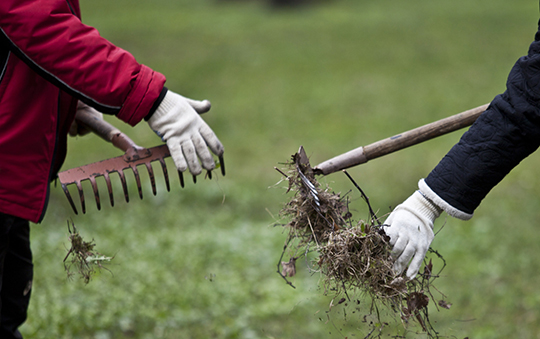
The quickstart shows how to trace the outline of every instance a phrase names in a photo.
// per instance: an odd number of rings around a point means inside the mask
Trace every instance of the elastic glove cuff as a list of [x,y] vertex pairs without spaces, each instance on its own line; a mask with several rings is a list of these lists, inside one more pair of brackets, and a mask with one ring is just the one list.
[[152,116],[150,117],[148,122],[152,125],[152,122],[167,114],[169,112],[174,109],[177,104],[177,100],[175,97],[175,93],[171,92],[172,91],[167,91],[164,96],[159,105],[156,109]]
[[462,211],[452,206],[444,200],[430,188],[427,184],[424,179],[421,179],[418,184],[418,186],[422,194],[434,204],[447,213],[451,216],[463,220],[467,220],[471,219],[474,215]]
[[423,195],[420,191],[416,191],[404,202],[399,207],[407,209],[415,214],[419,217],[428,220],[433,225],[434,220],[440,216],[442,210]]

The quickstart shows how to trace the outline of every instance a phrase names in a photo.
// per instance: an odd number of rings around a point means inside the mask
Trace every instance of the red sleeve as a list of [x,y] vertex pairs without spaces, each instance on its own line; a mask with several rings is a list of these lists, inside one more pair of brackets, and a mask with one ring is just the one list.
[[96,29],[82,23],[74,9],[67,0],[0,0],[0,30],[10,49],[42,76],[67,92],[103,113],[115,114],[122,120],[132,125],[136,124],[148,114],[154,102],[159,96],[165,82],[164,76],[137,62],[131,54],[101,37]]

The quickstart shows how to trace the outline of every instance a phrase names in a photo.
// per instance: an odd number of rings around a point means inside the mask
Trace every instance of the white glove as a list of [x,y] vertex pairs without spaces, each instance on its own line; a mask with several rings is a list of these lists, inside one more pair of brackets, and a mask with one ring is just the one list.
[[410,262],[406,275],[409,279],[413,279],[417,274],[424,258],[434,237],[433,228],[434,221],[440,214],[443,211],[422,195],[421,191],[417,191],[406,200],[395,208],[385,222],[384,231],[390,238],[390,243],[393,247],[392,254],[395,259],[394,266],[394,270],[396,274],[401,274]]
[[[82,126],[79,126],[75,120],[74,120],[71,125],[69,131],[69,135],[73,137],[78,136],[83,136],[91,132],[90,130]],[[102,113],[87,105],[80,101],[78,101],[77,111],[81,111],[82,110],[86,111],[92,115],[97,117],[98,119],[103,120],[103,115]]]
[[154,113],[148,121],[149,126],[166,142],[174,162],[178,170],[182,172],[189,168],[189,171],[194,175],[200,174],[202,170],[198,158],[200,159],[203,168],[207,170],[211,170],[215,168],[215,163],[211,154],[208,148],[215,154],[220,157],[224,154],[224,147],[211,129],[198,114],[203,113],[210,109],[210,102],[206,100],[202,101],[191,100],[169,90]]

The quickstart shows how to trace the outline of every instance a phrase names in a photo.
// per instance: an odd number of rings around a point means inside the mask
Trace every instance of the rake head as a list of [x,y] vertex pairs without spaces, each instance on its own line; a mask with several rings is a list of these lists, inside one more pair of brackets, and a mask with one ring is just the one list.
[[[139,198],[143,198],[141,182],[138,166],[143,164],[146,168],[150,179],[153,195],[157,194],[154,171],[151,162],[157,162],[161,165],[167,190],[170,191],[170,186],[168,172],[165,158],[170,156],[169,150],[166,144],[152,148],[132,147],[123,155],[71,169],[58,173],[58,177],[62,188],[75,214],[79,214],[70,193],[68,189],[68,185],[75,184],[77,188],[81,204],[82,212],[86,214],[86,208],[85,197],[81,181],[88,180],[92,187],[98,211],[101,209],[101,201],[96,179],[103,176],[107,187],[111,206],[114,206],[114,199],[110,176],[111,173],[116,173],[120,178],[126,202],[129,202],[129,195],[124,170],[129,169],[133,172],[137,185]],[[184,180],[182,172],[178,171],[181,188],[184,187]],[[225,174],[223,159],[221,156],[220,159],[221,173]],[[211,180],[211,172],[208,172],[208,176]],[[192,176],[195,183],[196,177]]]
[[[154,173],[151,162],[159,162],[164,175],[167,191],[171,191],[165,158],[171,156],[167,144],[147,149],[137,145],[125,134],[109,123],[86,110],[78,110],[75,117],[77,124],[85,127],[124,152],[124,155],[60,172],[58,176],[62,188],[74,212],[78,213],[67,186],[74,183],[77,188],[83,213],[86,212],[85,198],[82,185],[82,181],[88,180],[92,186],[98,210],[101,210],[101,202],[96,179],[102,176],[106,182],[111,206],[115,206],[110,176],[111,173],[117,173],[121,181],[126,202],[130,202],[124,170],[129,169],[133,172],[138,188],[139,198],[143,198],[140,176],[137,167],[144,165],[147,170],[151,183],[153,194],[157,193]],[[219,161],[222,174],[225,175],[225,170],[223,156],[219,156]],[[179,171],[180,186],[184,187],[183,173]],[[206,175],[211,179],[213,174],[209,170]],[[195,184],[196,177],[192,176]]]

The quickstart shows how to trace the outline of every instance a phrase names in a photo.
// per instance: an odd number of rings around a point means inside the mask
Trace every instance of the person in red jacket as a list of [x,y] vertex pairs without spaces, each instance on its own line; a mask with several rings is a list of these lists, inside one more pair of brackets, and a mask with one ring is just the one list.
[[72,125],[77,108],[110,114],[133,126],[145,120],[152,129],[166,141],[178,171],[189,171],[194,175],[200,174],[202,169],[211,170],[216,167],[211,153],[221,157],[224,151],[223,146],[214,133],[198,114],[208,110],[209,102],[188,99],[165,88],[165,76],[137,62],[132,55],[101,37],[96,29],[81,23],[79,0],[1,0],[0,5],[0,279],[0,338],[22,338],[18,328],[26,319],[32,284],[32,259],[29,237],[29,222],[41,222],[46,209],[50,182],[54,179],[65,158],[68,131]]

